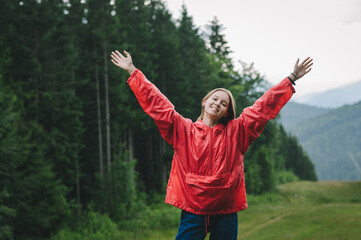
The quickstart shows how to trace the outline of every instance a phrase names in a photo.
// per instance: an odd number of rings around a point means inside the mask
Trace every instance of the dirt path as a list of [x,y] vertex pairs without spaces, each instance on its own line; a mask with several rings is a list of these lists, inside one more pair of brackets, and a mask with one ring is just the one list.
[[289,213],[278,216],[275,218],[268,220],[268,221],[258,225],[254,228],[248,231],[244,232],[241,233],[241,237],[244,238],[248,237],[248,236],[253,234],[254,232],[258,231],[263,228],[282,219],[283,218],[292,214],[296,212],[294,211],[291,213]]

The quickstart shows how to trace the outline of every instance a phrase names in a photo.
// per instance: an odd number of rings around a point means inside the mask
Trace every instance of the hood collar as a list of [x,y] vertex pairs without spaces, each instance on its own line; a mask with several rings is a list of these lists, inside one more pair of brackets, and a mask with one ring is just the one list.
[[222,132],[224,130],[225,126],[224,124],[220,123],[219,123],[213,127],[210,127],[205,124],[202,120],[199,120],[194,123],[194,125],[199,129],[205,131],[212,129],[214,129],[215,133],[218,134]]

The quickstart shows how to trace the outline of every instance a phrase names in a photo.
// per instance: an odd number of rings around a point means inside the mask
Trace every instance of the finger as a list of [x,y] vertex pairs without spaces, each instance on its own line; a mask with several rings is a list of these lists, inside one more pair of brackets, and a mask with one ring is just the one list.
[[119,58],[120,60],[120,56],[115,52],[112,52],[111,56],[115,58]]
[[118,65],[117,62],[112,59],[110,60],[112,61],[114,65]]
[[[308,57],[302,61],[301,65],[305,65],[304,64],[308,59],[310,59],[310,57]],[[311,59],[311,60],[312,60],[313,59]]]
[[112,50],[111,56],[116,57],[120,57],[113,51]]
[[117,60],[117,58],[113,55],[111,55],[112,60],[118,61]]
[[313,61],[313,59],[309,59],[308,61],[304,63],[304,65],[308,65],[309,64]]
[[311,63],[302,67],[305,69],[306,69],[310,68],[313,64],[314,63]]
[[114,61],[118,62],[120,59],[118,55],[117,55],[113,52],[111,56],[112,59],[114,59]]
[[299,60],[300,60],[299,57],[296,61],[295,66],[293,67],[298,68]]
[[120,58],[122,58],[123,57],[124,59],[124,56],[117,50],[115,51]]
[[305,66],[306,69],[311,67],[313,64],[314,63],[311,63]]
[[132,58],[130,54],[126,51],[124,50],[125,55],[126,53],[127,59],[129,59],[132,63]]

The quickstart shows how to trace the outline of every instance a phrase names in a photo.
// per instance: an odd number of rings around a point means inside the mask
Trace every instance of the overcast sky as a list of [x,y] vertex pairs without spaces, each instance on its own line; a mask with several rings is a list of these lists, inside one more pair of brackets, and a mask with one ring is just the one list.
[[314,59],[314,65],[310,73],[297,82],[295,97],[315,92],[320,92],[361,80],[361,0],[238,0],[165,0],[167,7],[176,20],[180,17],[181,4],[185,3],[189,13],[193,18],[194,24],[204,30],[204,26],[216,16],[226,29],[224,33],[231,49],[235,53],[231,55],[236,64],[239,59],[248,63],[254,62],[257,69],[272,83],[277,83],[291,72],[297,57],[303,59],[310,56]]

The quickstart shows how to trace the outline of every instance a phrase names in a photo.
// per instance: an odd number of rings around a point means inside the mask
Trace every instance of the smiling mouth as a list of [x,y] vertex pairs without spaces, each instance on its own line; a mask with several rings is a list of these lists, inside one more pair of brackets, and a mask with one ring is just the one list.
[[215,110],[217,113],[219,110],[219,109],[215,107],[211,107],[211,109]]

